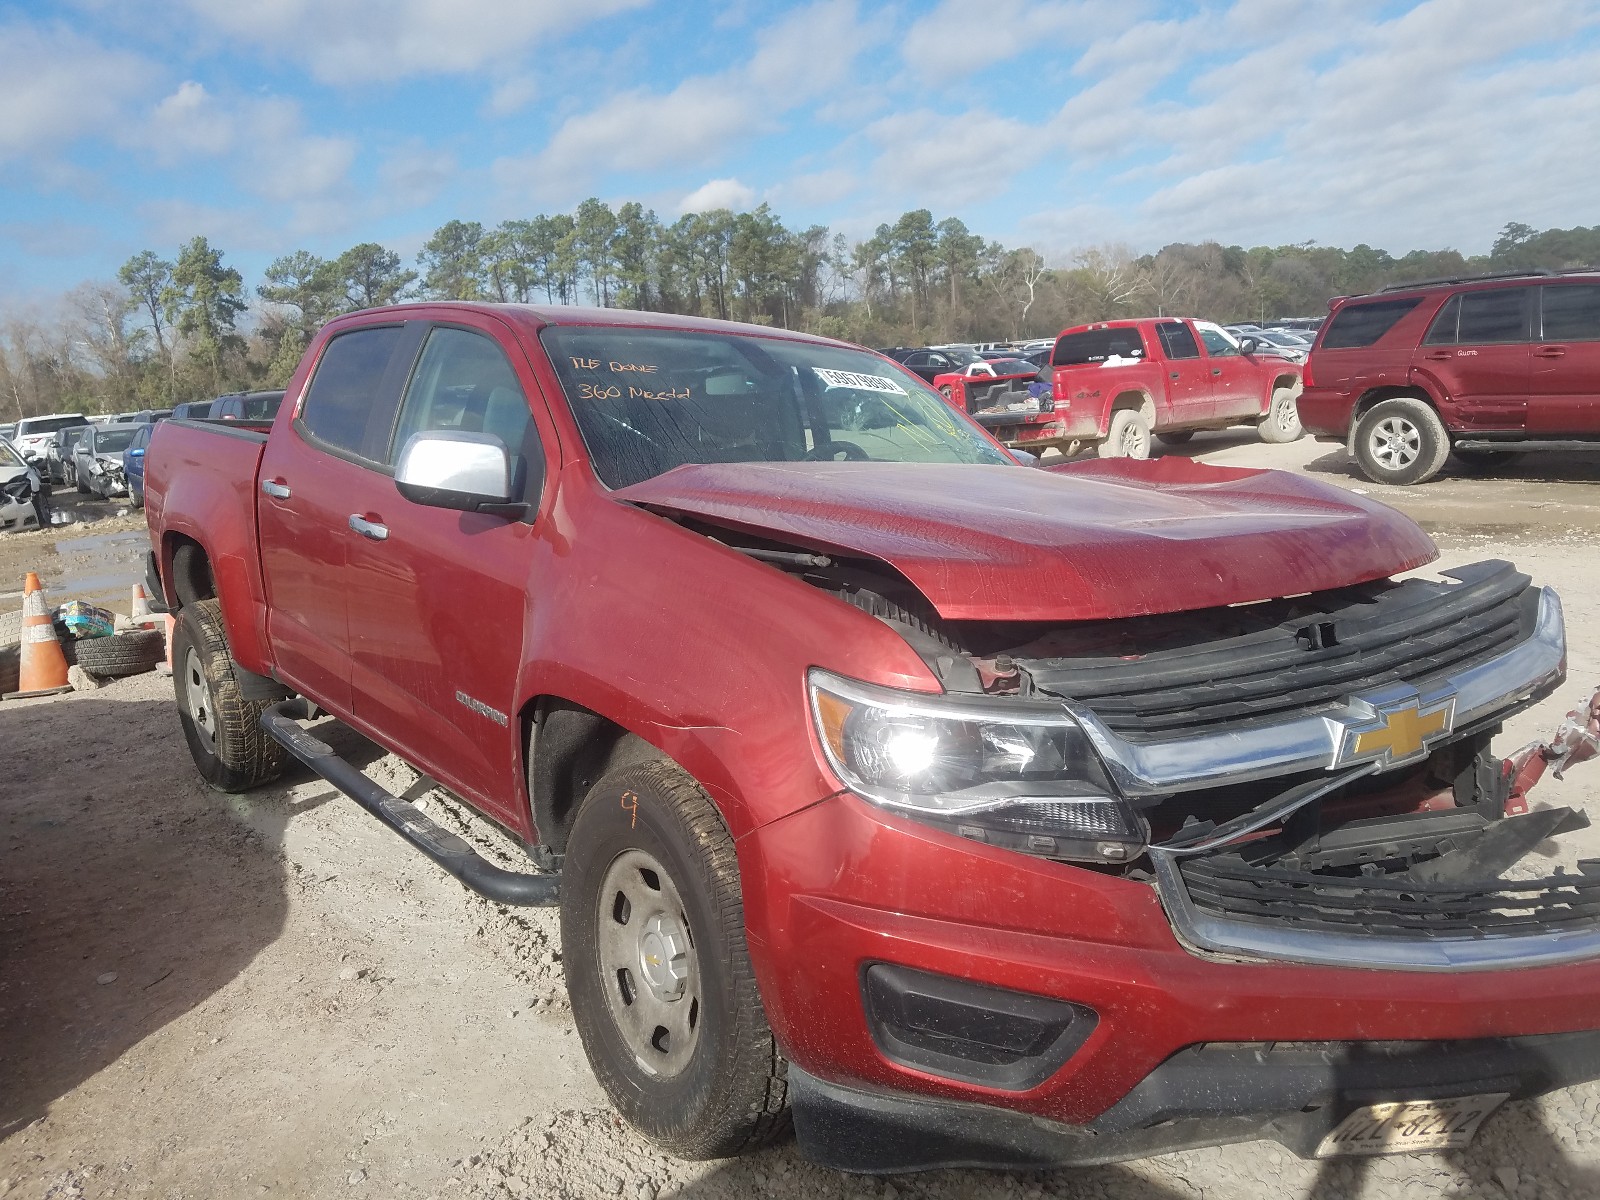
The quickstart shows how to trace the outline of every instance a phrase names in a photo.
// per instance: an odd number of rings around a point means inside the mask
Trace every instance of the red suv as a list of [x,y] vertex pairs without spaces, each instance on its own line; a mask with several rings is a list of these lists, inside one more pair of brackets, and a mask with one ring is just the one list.
[[1322,440],[1343,440],[1367,477],[1382,483],[1417,484],[1435,476],[1451,453],[1470,467],[1496,465],[1541,442],[1600,439],[1600,271],[1556,275],[1520,273],[1397,286],[1376,294],[1335,300],[1306,365],[1298,412],[1305,428]]

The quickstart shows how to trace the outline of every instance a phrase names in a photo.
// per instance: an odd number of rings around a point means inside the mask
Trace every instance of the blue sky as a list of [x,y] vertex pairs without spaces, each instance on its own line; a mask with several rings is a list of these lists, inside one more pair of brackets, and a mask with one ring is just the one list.
[[793,227],[822,222],[856,237],[916,206],[1065,264],[1080,247],[1122,241],[1141,253],[1178,239],[1484,250],[1507,220],[1538,226],[1600,225],[1600,4],[1590,0],[1238,0],[1202,5],[1143,0],[811,0],[71,0],[21,5],[0,1],[0,301],[17,301],[112,275],[127,255],[147,247],[166,254],[203,232],[253,281],[271,258],[301,248],[330,255],[360,241],[380,241],[408,256],[446,219],[499,220],[573,208],[584,196],[643,201],[668,220],[695,208],[769,203]]

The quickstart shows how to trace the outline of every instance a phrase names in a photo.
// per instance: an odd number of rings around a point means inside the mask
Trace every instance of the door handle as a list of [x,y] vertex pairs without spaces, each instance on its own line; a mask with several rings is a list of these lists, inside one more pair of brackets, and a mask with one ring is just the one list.
[[1222,373],[1222,368],[1211,368],[1211,374],[1214,376],[1220,376]]
[[1176,381],[1180,379],[1180,372],[1175,371],[1170,373],[1169,378]]
[[348,519],[348,525],[351,530],[370,540],[377,541],[383,541],[387,539],[389,532],[388,528],[384,525],[367,520],[358,514],[351,514]]
[[1426,356],[1427,359],[1437,361],[1447,361],[1453,358],[1453,353],[1449,351],[1431,351]]
[[262,493],[274,499],[283,500],[289,499],[291,495],[291,489],[284,483],[278,480],[261,480],[260,489]]
[[1557,359],[1565,356],[1565,348],[1561,346],[1538,347],[1533,353],[1537,357],[1548,359]]

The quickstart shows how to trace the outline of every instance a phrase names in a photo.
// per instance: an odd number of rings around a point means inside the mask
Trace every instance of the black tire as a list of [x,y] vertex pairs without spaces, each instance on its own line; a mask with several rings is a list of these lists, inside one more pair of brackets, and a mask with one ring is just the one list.
[[1364,474],[1373,481],[1393,485],[1413,485],[1432,479],[1443,466],[1450,453],[1450,443],[1447,431],[1437,413],[1424,401],[1415,397],[1403,396],[1382,401],[1361,415],[1355,429],[1354,448],[1357,461]]
[[[788,1130],[786,1066],[765,1018],[747,948],[734,845],[718,813],[701,788],[676,765],[657,760],[619,768],[596,782],[575,818],[564,860],[561,912],[563,953],[574,1018],[591,1067],[619,1112],[643,1135],[677,1157],[695,1160],[732,1156],[761,1146]],[[644,939],[651,928],[668,930],[657,946],[687,946],[687,955],[662,955],[682,968],[679,994],[665,996],[645,973],[647,961],[670,977]],[[681,1031],[677,1047],[660,1018]],[[623,965],[638,962],[638,978]]]
[[1161,432],[1156,435],[1164,445],[1175,446],[1185,445],[1193,439],[1195,430],[1176,430]]
[[142,509],[144,506],[144,494],[142,489],[131,483],[129,485],[129,495],[131,506],[136,509]]
[[8,693],[20,690],[20,645],[13,645],[0,646],[0,693]]
[[90,494],[90,489],[88,485],[84,483],[81,477],[75,477],[74,482],[77,492],[82,495]]
[[270,782],[281,774],[287,763],[288,753],[262,730],[259,717],[271,702],[246,700],[241,694],[231,660],[218,600],[204,600],[183,606],[177,617],[173,640],[174,688],[181,724],[197,769],[210,785],[227,792],[239,792]]
[[1279,387],[1274,390],[1267,414],[1259,422],[1257,428],[1262,441],[1271,444],[1286,444],[1299,440],[1303,435],[1303,427],[1298,416],[1296,400],[1297,394],[1295,389],[1288,387]]
[[1109,425],[1107,437],[1095,447],[1100,458],[1127,457],[1137,459],[1149,459],[1151,447],[1151,433],[1150,424],[1141,411],[1134,409],[1124,409],[1113,414]]
[[1495,450],[1463,449],[1452,449],[1454,456],[1462,466],[1472,471],[1490,471],[1512,465],[1524,457],[1523,452]]
[[119,677],[142,673],[152,669],[165,658],[165,637],[161,631],[138,630],[102,637],[81,639],[77,643],[77,664],[90,674],[103,677]]

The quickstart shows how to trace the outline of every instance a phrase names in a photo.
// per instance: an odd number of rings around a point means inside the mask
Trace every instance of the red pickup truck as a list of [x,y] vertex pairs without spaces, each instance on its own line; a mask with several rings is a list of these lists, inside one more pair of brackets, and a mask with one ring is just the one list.
[[[1053,369],[1054,430],[1048,438],[1030,429],[1028,443],[1059,444],[1069,455],[1085,444],[1094,444],[1100,457],[1150,457],[1152,433],[1173,446],[1187,442],[1195,431],[1254,424],[1265,442],[1291,442],[1302,436],[1295,402],[1300,390],[1300,366],[1279,357],[1259,353],[1255,339],[1238,339],[1210,322],[1173,318],[1146,318],[1093,324],[1068,329],[1059,336],[1049,362]],[[997,437],[1011,445],[1022,444],[1009,429],[990,426]]]
[[[332,321],[312,343],[269,430],[174,419],[153,435],[146,484],[154,584],[177,619],[173,650],[178,718],[200,773],[218,789],[243,790],[303,761],[466,885],[504,904],[557,904],[575,1021],[596,1076],[626,1118],[661,1146],[687,1158],[732,1155],[794,1127],[805,1154],[842,1169],[880,1173],[955,1163],[1037,1167],[1268,1136],[1307,1156],[1462,1145],[1499,1102],[1600,1076],[1600,877],[1542,872],[1528,850],[1585,823],[1571,809],[1528,810],[1490,740],[1502,721],[1558,687],[1567,661],[1559,600],[1502,561],[1394,582],[1437,554],[1419,527],[1375,501],[1293,475],[1166,461],[1024,466],[911,373],[869,351],[798,333],[647,313],[437,303],[368,311]],[[306,722],[331,714],[438,779],[527,848],[527,870],[501,868],[334,754]]]

